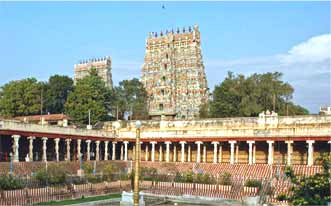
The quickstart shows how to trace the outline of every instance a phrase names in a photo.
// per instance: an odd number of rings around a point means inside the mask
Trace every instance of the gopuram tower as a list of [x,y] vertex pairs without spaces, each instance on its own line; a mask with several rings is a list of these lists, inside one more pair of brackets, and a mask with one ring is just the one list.
[[201,43],[199,27],[194,25],[193,29],[190,27],[186,29],[171,31],[161,32],[159,35],[153,32],[149,34],[146,43],[146,49],[143,68],[142,66],[142,82],[148,94],[148,107],[149,115],[154,119],[160,119],[162,115],[165,119],[193,119],[199,117],[199,112],[200,106],[208,101],[208,89],[201,51]]
[[111,64],[112,62],[111,57],[107,56],[106,57],[96,58],[81,61],[77,64],[74,65],[74,69],[75,73],[74,80],[75,84],[80,79],[84,78],[84,77],[89,75],[91,68],[95,68],[98,74],[102,79],[107,87],[112,88],[113,84],[112,79],[112,69]]

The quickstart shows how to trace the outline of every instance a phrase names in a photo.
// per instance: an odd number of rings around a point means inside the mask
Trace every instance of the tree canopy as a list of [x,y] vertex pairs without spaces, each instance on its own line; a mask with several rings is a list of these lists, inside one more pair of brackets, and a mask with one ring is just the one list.
[[[272,110],[276,112],[280,115],[308,114],[307,110],[297,105],[290,101],[292,97],[294,90],[290,84],[286,83],[281,80],[282,74],[278,72],[261,74],[256,74],[246,77],[243,75],[239,75],[235,76],[232,72],[229,72],[225,80],[219,85],[215,86],[213,93],[213,98],[209,103],[208,108],[210,117],[223,117],[246,116],[257,116],[261,111]],[[206,107],[204,104],[201,113],[206,117]]]
[[285,172],[286,176],[290,179],[293,184],[291,188],[291,193],[285,199],[289,200],[293,205],[327,205],[331,201],[331,197],[330,193],[331,189],[330,162],[331,162],[330,154],[325,153],[321,155],[318,159],[321,163],[323,168],[323,172],[310,176],[298,176],[294,175],[294,170],[290,167],[286,167]]
[[109,117],[110,107],[113,94],[111,90],[107,87],[106,87],[104,82],[97,74],[96,69],[92,68],[89,75],[77,81],[77,83],[73,91],[69,95],[66,103],[65,104],[65,111],[71,118],[74,122],[84,124],[88,124],[89,118],[89,110],[91,114],[91,124],[95,124],[99,121],[107,120]]
[[34,78],[29,78],[25,79],[16,81],[12,81],[8,83],[1,87],[0,96],[0,114],[7,117],[27,115],[37,114],[40,113],[41,107],[41,91],[42,85],[36,81],[38,80]]
[[147,103],[147,94],[141,82],[136,78],[135,78],[131,80],[124,80],[120,82],[118,86],[114,88],[116,96],[116,100],[114,104],[114,107],[118,108],[119,117],[123,117],[125,111],[132,112],[130,119],[144,119],[148,118]]
[[[73,85],[73,81],[70,77],[58,75],[51,76],[47,82],[38,82],[34,77],[16,81],[12,81],[4,85],[0,89],[0,115],[9,117],[25,115],[31,115],[43,113],[65,113],[71,117],[74,122],[84,124],[88,123],[88,112],[91,111],[91,117],[92,123],[118,117],[119,119],[123,119],[126,111],[130,119],[148,119],[147,94],[141,82],[136,78],[129,80],[123,80],[113,89],[106,87],[104,82],[98,75],[96,69],[92,68],[89,76],[77,81],[77,85]],[[243,74],[235,75],[230,71],[225,80],[216,86],[212,94],[212,99],[207,103],[200,106],[200,118],[216,117],[257,116],[262,111],[269,110],[273,110],[280,115],[292,115],[309,114],[306,109],[291,102],[294,90],[290,84],[282,81],[282,74],[278,72],[259,74],[255,74],[245,77]]]
[[45,95],[45,109],[44,109],[46,113],[50,113],[54,114],[63,113],[64,111],[64,105],[70,92],[73,91],[73,81],[70,77],[66,76],[55,75],[50,77],[47,84],[45,84],[44,97]]

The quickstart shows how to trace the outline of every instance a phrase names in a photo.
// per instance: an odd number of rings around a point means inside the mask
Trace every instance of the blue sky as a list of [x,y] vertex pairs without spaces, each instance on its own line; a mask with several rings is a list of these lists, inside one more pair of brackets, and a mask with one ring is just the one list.
[[[58,74],[73,76],[73,65],[80,60],[94,57],[111,56],[113,61],[113,80],[115,84],[122,80],[140,76],[140,70],[143,63],[145,42],[148,32],[154,32],[174,28],[199,24],[202,40],[202,49],[209,87],[213,89],[215,85],[221,83],[229,70],[247,75],[254,73],[273,71],[279,71],[284,73],[283,80],[290,82],[295,87],[294,101],[306,107],[312,112],[317,112],[320,105],[331,105],[330,76],[331,36],[330,31],[330,2],[123,2],[37,2],[33,3],[25,2],[0,2],[0,86],[11,80],[20,79],[32,76],[44,81],[51,75]],[[161,9],[163,3],[166,9]]]

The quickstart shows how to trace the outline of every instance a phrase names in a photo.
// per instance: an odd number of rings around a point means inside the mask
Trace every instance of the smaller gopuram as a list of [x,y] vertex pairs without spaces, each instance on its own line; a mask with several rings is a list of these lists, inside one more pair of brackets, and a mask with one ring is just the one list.
[[97,70],[98,76],[100,76],[104,81],[106,86],[112,88],[113,83],[112,82],[112,74],[111,69],[112,71],[111,62],[112,64],[111,57],[107,56],[103,57],[90,59],[80,61],[79,63],[74,65],[75,74],[74,78],[74,82],[76,85],[77,80],[81,79],[88,75],[91,68],[95,68]]

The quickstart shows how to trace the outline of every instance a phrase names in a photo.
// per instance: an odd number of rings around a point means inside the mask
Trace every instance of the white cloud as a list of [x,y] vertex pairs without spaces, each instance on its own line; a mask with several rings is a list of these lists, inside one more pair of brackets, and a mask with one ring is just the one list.
[[247,75],[254,73],[258,73],[278,71],[284,73],[284,80],[288,82],[295,87],[294,100],[295,102],[306,107],[312,112],[318,112],[319,106],[331,104],[331,46],[331,34],[323,34],[325,35],[316,36],[311,38],[306,41],[292,47],[288,52],[281,54],[277,54],[270,56],[265,56],[249,58],[245,58],[226,60],[212,60],[206,59],[205,63],[208,81],[211,88],[223,81],[220,77],[221,76],[225,77],[227,71],[232,71],[236,73],[241,73]]
[[331,53],[331,34],[325,34],[323,35],[322,35],[310,38],[308,41],[302,43],[295,46],[290,49],[287,55],[282,56],[282,60],[285,62],[289,63],[304,62],[318,62],[323,61],[329,59],[330,61]]

